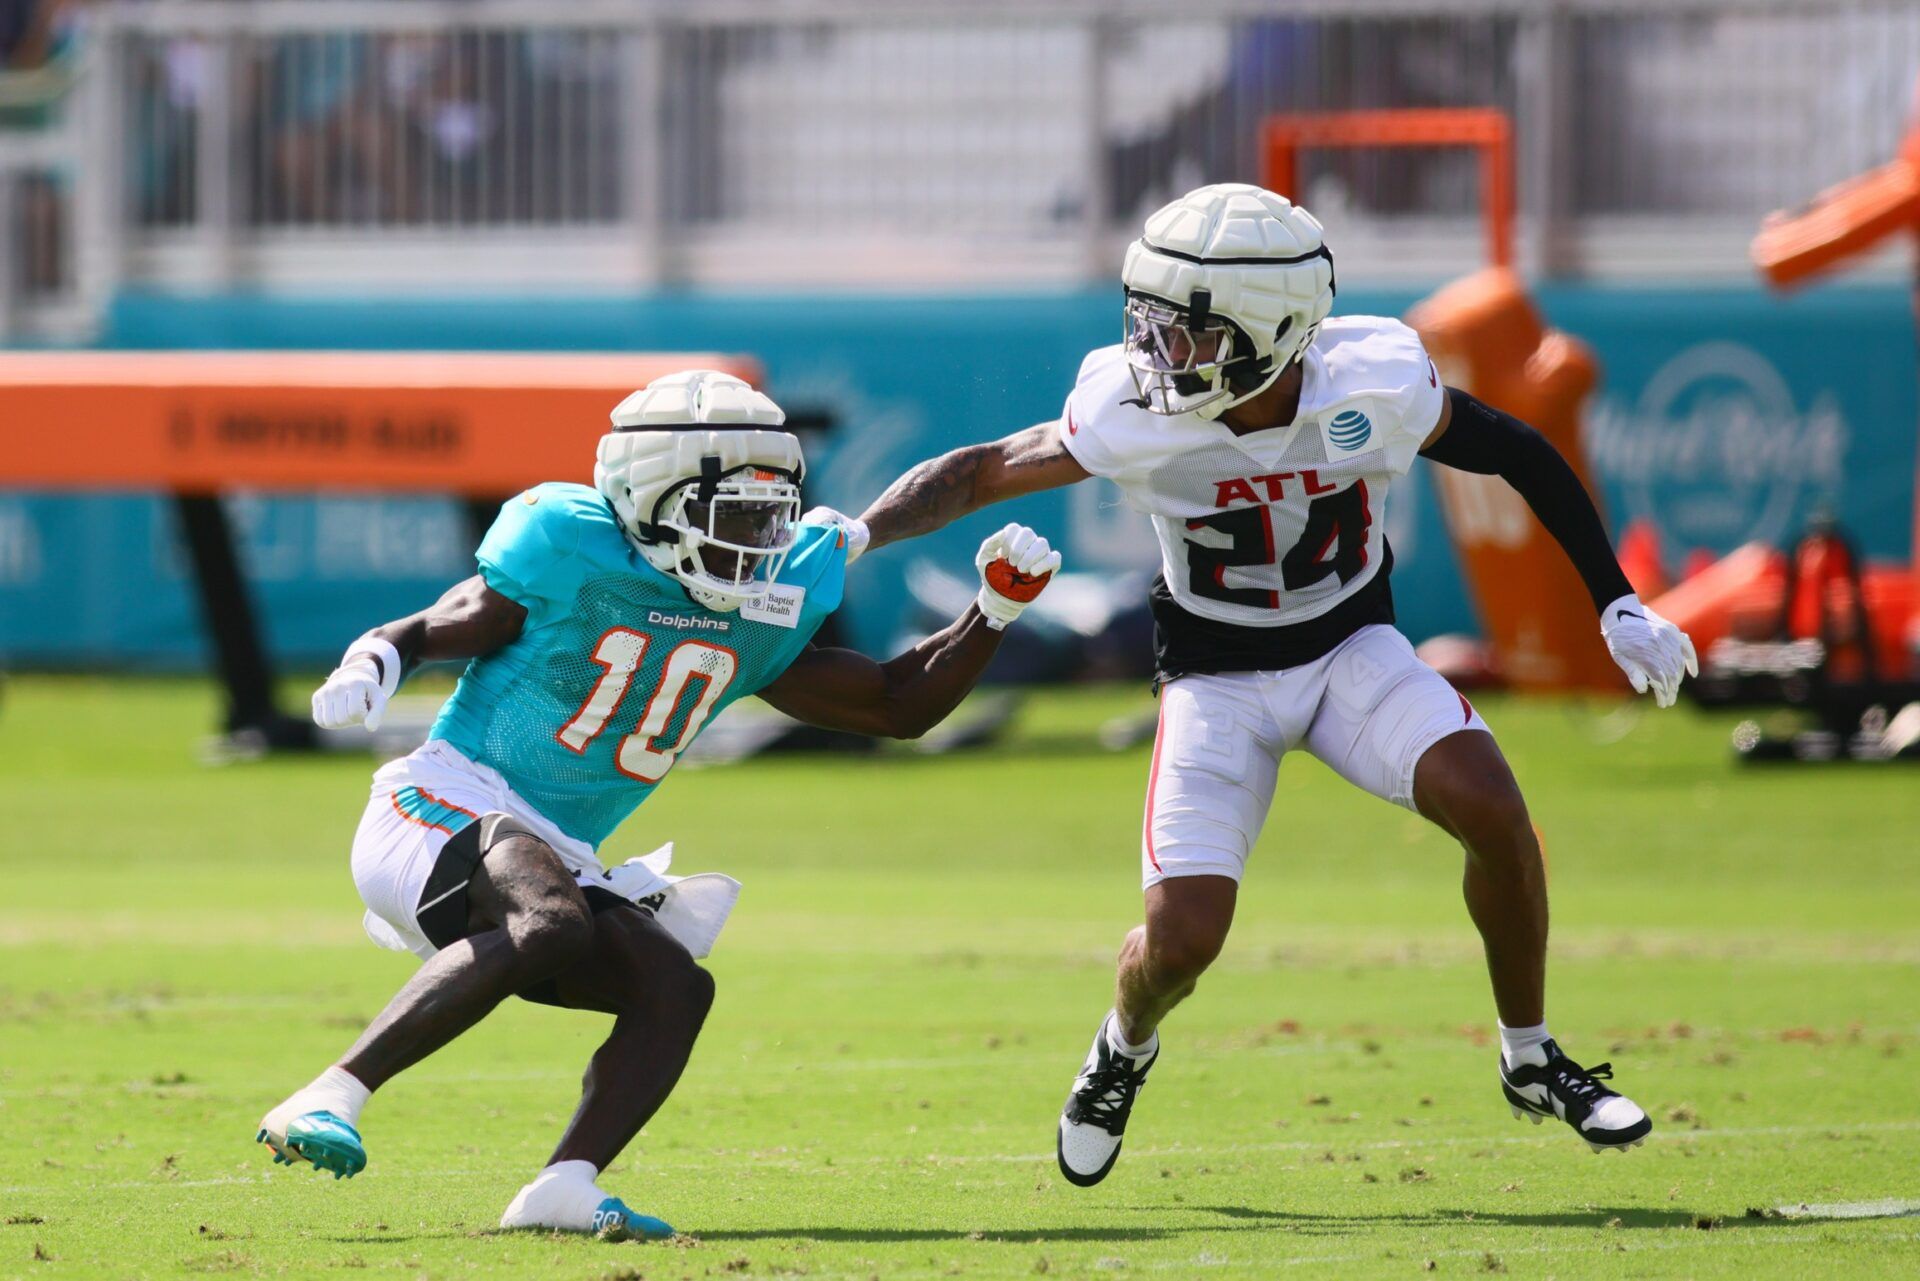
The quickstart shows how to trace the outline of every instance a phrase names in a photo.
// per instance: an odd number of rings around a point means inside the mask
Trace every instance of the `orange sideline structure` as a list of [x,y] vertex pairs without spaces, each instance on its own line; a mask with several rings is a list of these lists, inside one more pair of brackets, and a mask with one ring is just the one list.
[[1867,565],[1860,570],[1860,594],[1871,634],[1857,636],[1848,627],[1854,615],[1853,589],[1844,574],[1819,546],[1803,549],[1792,602],[1786,601],[1788,555],[1763,543],[1749,543],[1732,552],[1650,601],[1649,605],[1691,636],[1704,655],[1719,640],[1764,641],[1775,639],[1784,616],[1789,637],[1820,637],[1823,621],[1842,625],[1833,657],[1835,678],[1854,681],[1863,675],[1868,651],[1881,677],[1898,679],[1909,665],[1906,620],[1920,609],[1920,587],[1904,565]]
[[[1514,207],[1513,129],[1505,113],[1489,107],[1277,115],[1263,122],[1263,182],[1282,194],[1298,189],[1300,152],[1309,148],[1471,147],[1479,156],[1482,217],[1489,268],[1447,286],[1412,309],[1405,318],[1422,336],[1442,378],[1531,422],[1567,456],[1592,492],[1580,440],[1580,405],[1599,377],[1597,363],[1578,340],[1545,327],[1512,268]],[[1591,603],[1577,575],[1516,492],[1496,477],[1473,476],[1440,468],[1434,473],[1440,501],[1500,677],[1517,687],[1540,690],[1624,690],[1597,634]]]
[[1486,227],[1488,261],[1495,266],[1511,267],[1514,204],[1513,129],[1505,112],[1491,108],[1437,108],[1286,114],[1267,117],[1262,126],[1263,186],[1283,194],[1294,193],[1299,187],[1298,154],[1306,148],[1388,148],[1469,146],[1476,150],[1480,160],[1483,219]]
[[[1769,214],[1751,245],[1751,258],[1770,285],[1784,289],[1816,279],[1896,235],[1913,234],[1920,249],[1920,100],[1917,96],[1915,119],[1894,160],[1865,174],[1826,189],[1803,208]],[[1916,502],[1912,564],[1903,568],[1867,567],[1863,572],[1863,589],[1878,651],[1886,651],[1887,638],[1901,634],[1905,653],[1883,656],[1882,672],[1900,672],[1920,667],[1920,502]],[[1798,610],[1792,622],[1797,629],[1803,620]],[[1905,586],[1896,585],[1892,578],[1905,577]],[[1919,473],[1914,488],[1920,493]]]
[[31,488],[146,489],[205,494],[232,488],[287,490],[413,490],[501,498],[540,480],[588,478],[596,440],[607,430],[608,412],[629,392],[673,371],[706,366],[758,383],[761,368],[750,358],[709,353],[614,354],[325,352],[0,352],[0,484]]
[[[1443,511],[1501,675],[1516,689],[1618,691],[1625,686],[1599,635],[1592,602],[1576,571],[1516,491],[1500,478],[1441,468],[1432,473]],[[1442,288],[1410,311],[1405,319],[1420,333],[1443,379],[1505,409],[1535,427],[1566,457],[1589,492],[1597,494],[1581,448],[1580,408],[1598,379],[1598,365],[1584,343],[1545,326],[1514,273],[1492,266]]]
[[589,479],[596,440],[608,430],[608,413],[628,393],[669,372],[698,367],[720,369],[758,384],[762,371],[751,358],[707,353],[608,354],[324,352],[0,353],[0,485],[39,489],[163,490],[171,493],[192,564],[203,619],[228,696],[226,728],[231,742],[247,751],[318,746],[312,723],[277,711],[273,668],[266,655],[220,493],[228,489],[432,492],[463,496],[476,530],[489,524],[500,501],[533,482]]
[[1751,246],[1750,255],[1766,280],[1778,289],[1813,280],[1897,233],[1920,231],[1920,169],[1904,157],[1820,193],[1806,209],[1769,215]]

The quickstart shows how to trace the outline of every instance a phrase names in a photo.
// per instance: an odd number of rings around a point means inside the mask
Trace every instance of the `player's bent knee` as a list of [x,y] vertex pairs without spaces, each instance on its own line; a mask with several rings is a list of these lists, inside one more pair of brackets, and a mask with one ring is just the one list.
[[697,964],[692,964],[682,978],[683,1000],[696,1022],[703,1022],[713,1005],[716,996],[717,984],[711,973]]
[[1490,735],[1483,731],[1469,730],[1446,736],[1422,753],[1414,770],[1414,801],[1419,812],[1464,841],[1532,831],[1525,801],[1507,763]]
[[1165,992],[1189,988],[1220,954],[1232,922],[1238,886],[1233,878],[1221,875],[1197,875],[1164,878],[1147,891],[1147,917],[1143,942],[1144,968],[1151,984]]
[[1217,957],[1224,944],[1225,934],[1203,923],[1156,922],[1146,930],[1145,951],[1147,967],[1155,981],[1167,987],[1190,984],[1199,978]]
[[603,914],[598,920],[606,936],[606,943],[625,978],[615,999],[627,1012],[650,1017],[668,1016],[691,1020],[697,1027],[714,1003],[716,988],[714,977],[698,964],[688,949],[651,919],[638,913],[616,912]]
[[654,994],[653,1004],[667,1009],[696,1026],[702,1023],[712,1007],[716,993],[716,983],[711,973],[699,965],[684,948],[676,947],[666,963],[652,968],[641,980]]
[[1476,787],[1435,799],[1433,816],[1466,847],[1469,856],[1484,864],[1501,864],[1536,858],[1538,845],[1524,798],[1510,777],[1504,780],[1489,780]]

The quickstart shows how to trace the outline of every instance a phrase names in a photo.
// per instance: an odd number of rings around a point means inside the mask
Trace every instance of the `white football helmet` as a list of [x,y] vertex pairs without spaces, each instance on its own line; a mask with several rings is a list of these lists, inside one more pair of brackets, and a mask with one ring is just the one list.
[[1126,295],[1125,353],[1143,406],[1159,414],[1197,413],[1209,419],[1265,390],[1311,343],[1318,326],[1330,312],[1335,292],[1333,259],[1317,220],[1285,198],[1255,186],[1229,183],[1201,187],[1160,209],[1147,220],[1144,235],[1127,249],[1122,272]]
[[677,578],[695,600],[710,609],[730,611],[767,594],[794,544],[804,463],[798,438],[779,429],[785,414],[770,398],[736,377],[713,370],[689,370],[662,377],[623,400],[611,413],[613,431],[600,439],[594,472],[595,486],[612,506],[626,535],[651,565]]

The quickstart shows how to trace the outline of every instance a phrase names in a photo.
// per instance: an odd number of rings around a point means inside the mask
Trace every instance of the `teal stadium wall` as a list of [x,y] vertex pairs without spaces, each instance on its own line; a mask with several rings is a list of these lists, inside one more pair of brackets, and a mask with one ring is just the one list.
[[[904,468],[930,454],[1056,416],[1086,349],[1115,340],[1120,314],[1114,290],[1020,297],[714,297],[393,300],[128,294],[113,304],[100,345],[111,348],[660,349],[749,351],[764,361],[771,391],[789,407],[830,410],[841,426],[813,458],[811,500],[856,509]],[[1909,292],[1895,285],[1831,287],[1781,300],[1749,287],[1643,289],[1554,286],[1539,297],[1549,319],[1595,346],[1605,382],[1589,407],[1589,447],[1614,520],[1651,515],[1666,531],[1671,560],[1697,546],[1721,552],[1751,538],[1786,541],[1814,511],[1836,511],[1873,557],[1910,556],[1917,411],[1914,330]],[[185,667],[203,660],[203,643],[169,509],[153,495],[77,496],[0,493],[0,661],[16,666]],[[234,507],[272,650],[288,663],[323,663],[363,628],[417,608],[472,567],[466,523],[453,502],[368,496],[236,499]],[[877,554],[853,579],[845,621],[855,644],[882,651],[908,619],[901,578],[912,556],[929,554],[966,573],[978,538],[1016,515],[1059,538],[1074,569],[1136,564],[1148,541],[1110,489],[1083,486],[981,516],[927,539]],[[1396,491],[1387,517],[1397,556],[1395,591],[1403,626],[1416,638],[1475,626],[1422,466]],[[1354,289],[1341,296],[1341,311],[1400,313],[1416,295]]]

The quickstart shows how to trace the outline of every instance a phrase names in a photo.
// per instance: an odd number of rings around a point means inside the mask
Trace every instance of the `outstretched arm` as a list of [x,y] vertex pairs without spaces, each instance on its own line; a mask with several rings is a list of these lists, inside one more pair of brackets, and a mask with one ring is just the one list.
[[371,730],[378,728],[386,706],[406,671],[422,662],[468,659],[493,652],[519,638],[527,614],[525,607],[489,587],[478,574],[450,588],[434,605],[416,614],[378,626],[350,645],[339,665],[312,697],[313,719],[323,728],[341,728],[362,722]]
[[917,738],[944,720],[972,690],[998,648],[1003,633],[990,627],[976,605],[953,623],[885,664],[846,649],[808,648],[775,682],[761,691],[761,697],[781,712],[817,727],[892,738]]
[[875,547],[934,531],[967,514],[992,503],[1077,482],[1091,475],[1062,446],[1055,423],[1042,423],[996,441],[961,448],[922,463],[902,476],[869,506],[861,518]]
[[1683,672],[1697,676],[1698,667],[1692,643],[1681,630],[1640,603],[1615,556],[1597,508],[1566,459],[1531,426],[1459,389],[1449,388],[1438,422],[1420,451],[1428,458],[1459,470],[1501,476],[1519,493],[1576,567],[1594,603],[1609,650],[1638,692],[1654,691],[1659,707],[1674,702]]
[[975,561],[983,582],[975,602],[949,626],[884,664],[846,649],[808,648],[781,676],[761,691],[761,697],[781,712],[817,727],[895,738],[917,738],[946,718],[974,687],[999,646],[1002,630],[1041,593],[1060,563],[1059,554],[1029,528],[1011,524],[984,541]]

